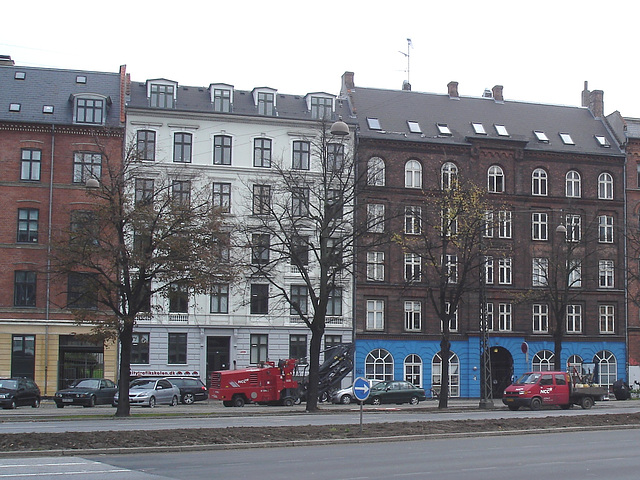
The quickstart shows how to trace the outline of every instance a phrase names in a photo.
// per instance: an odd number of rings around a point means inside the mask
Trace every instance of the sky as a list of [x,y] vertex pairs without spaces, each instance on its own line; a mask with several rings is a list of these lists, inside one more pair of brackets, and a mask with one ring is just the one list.
[[124,63],[134,82],[164,77],[183,85],[207,87],[210,83],[227,83],[242,91],[264,86],[277,89],[281,93],[302,95],[312,92],[339,93],[342,73],[354,71],[356,87],[399,89],[407,78],[415,91],[446,94],[449,81],[458,81],[460,96],[481,96],[484,89],[503,84],[505,100],[579,106],[585,80],[591,90],[604,90],[605,115],[617,110],[625,117],[640,118],[640,96],[637,27],[640,17],[640,3],[636,0],[509,0],[409,0],[293,1],[289,0],[253,1],[187,0],[183,2],[39,0],[3,2],[0,35],[0,54],[11,56],[16,65],[114,72]]

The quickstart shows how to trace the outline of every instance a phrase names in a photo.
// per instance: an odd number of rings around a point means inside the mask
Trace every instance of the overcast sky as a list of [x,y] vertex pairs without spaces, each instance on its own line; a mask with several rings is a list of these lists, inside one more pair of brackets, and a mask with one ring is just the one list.
[[458,81],[460,96],[480,96],[485,88],[504,85],[504,99],[579,106],[585,79],[591,90],[603,89],[606,115],[618,109],[624,116],[640,118],[640,79],[638,66],[640,3],[636,0],[536,0],[458,0],[312,1],[196,0],[143,2],[134,0],[80,1],[3,1],[0,34],[0,54],[10,55],[17,65],[116,72],[123,63],[134,81],[165,77],[184,85],[207,86],[211,83],[228,83],[243,91],[267,85],[289,95],[323,91],[337,95],[343,72],[354,71],[356,86],[399,89],[407,76],[407,38],[411,39],[409,80],[414,91],[446,94],[448,81]]

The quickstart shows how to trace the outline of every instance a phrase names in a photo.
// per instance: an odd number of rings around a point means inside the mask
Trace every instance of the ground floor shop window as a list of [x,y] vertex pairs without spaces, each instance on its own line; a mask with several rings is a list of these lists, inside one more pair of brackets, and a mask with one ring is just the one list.
[[11,377],[26,377],[32,379],[34,378],[35,368],[35,335],[13,335],[12,340],[11,373]]

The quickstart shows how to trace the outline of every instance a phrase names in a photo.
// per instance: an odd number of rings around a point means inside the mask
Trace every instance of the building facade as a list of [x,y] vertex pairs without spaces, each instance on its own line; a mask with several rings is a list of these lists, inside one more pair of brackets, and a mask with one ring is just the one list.
[[[624,201],[625,157],[603,119],[602,91],[590,92],[590,107],[570,107],[507,101],[499,85],[477,97],[460,97],[457,82],[450,82],[447,95],[412,92],[409,85],[398,91],[356,87],[352,72],[344,73],[341,95],[346,98],[358,125],[358,157],[361,170],[372,172],[358,201],[367,215],[385,219],[377,226],[392,237],[419,233],[419,208],[430,195],[437,195],[454,181],[480,186],[495,206],[482,237],[490,249],[485,258],[484,295],[479,296],[480,282],[463,296],[451,325],[451,353],[449,361],[450,396],[479,397],[481,377],[480,326],[481,299],[485,297],[494,398],[499,398],[513,377],[527,371],[553,369],[554,359],[551,303],[546,288],[552,259],[565,255],[562,265],[571,266],[563,312],[562,365],[570,369],[590,368],[602,385],[611,385],[618,377],[626,378],[626,321],[623,226],[625,219]],[[405,379],[434,391],[439,389],[442,360],[440,356],[441,325],[429,299],[424,264],[394,241],[381,248],[360,250],[355,299],[356,374],[379,379]],[[566,256],[573,245],[580,245],[580,262]]]
[[113,158],[121,158],[124,129],[124,106],[122,99],[125,71],[123,66],[118,73],[108,73],[36,68],[16,66],[10,58],[4,57],[0,64],[0,208],[3,227],[0,231],[0,360],[0,376],[24,376],[35,379],[46,397],[77,378],[89,376],[114,378],[117,371],[117,348],[113,343],[93,342],[81,337],[91,332],[91,325],[78,325],[67,306],[72,303],[78,287],[71,278],[56,278],[50,268],[52,238],[58,231],[68,231],[73,211],[90,210],[91,206],[85,191],[85,183],[90,177],[100,180],[102,153],[108,150]]

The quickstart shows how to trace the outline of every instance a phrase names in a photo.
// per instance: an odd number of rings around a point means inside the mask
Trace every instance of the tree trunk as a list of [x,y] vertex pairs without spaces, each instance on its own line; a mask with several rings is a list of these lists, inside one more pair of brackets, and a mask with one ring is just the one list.
[[309,412],[317,411],[318,407],[319,365],[320,367],[319,359],[321,348],[322,339],[324,332],[324,328],[318,326],[315,318],[311,330],[312,331],[310,346],[309,372],[308,385],[306,396],[306,411]]
[[[439,396],[439,403],[438,408],[441,409],[448,408],[449,376],[449,358],[451,354],[450,351],[450,343],[447,337],[443,336],[440,343],[441,351],[440,350],[441,360],[441,386]],[[450,321],[447,318],[446,322]]]
[[[562,371],[564,370],[561,359],[562,345],[564,333],[563,325],[564,319],[560,313],[561,312],[555,311],[555,329],[553,334],[554,340],[554,370],[558,371]],[[564,311],[564,308],[561,310]]]
[[118,386],[119,396],[117,409],[115,415],[117,417],[126,417],[130,416],[129,390],[130,376],[131,351],[132,347],[132,338],[134,323],[133,319],[124,318],[122,329],[119,335],[120,347],[120,360]]

